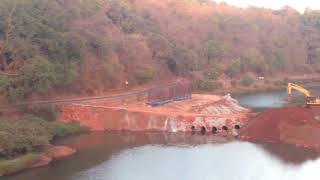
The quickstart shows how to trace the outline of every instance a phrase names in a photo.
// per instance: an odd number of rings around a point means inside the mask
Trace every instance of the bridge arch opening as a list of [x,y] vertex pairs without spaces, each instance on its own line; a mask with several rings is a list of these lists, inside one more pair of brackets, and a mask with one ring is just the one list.
[[206,133],[206,129],[203,125],[201,128],[201,134],[205,134]]
[[234,129],[239,130],[241,128],[240,125],[236,125],[235,124]]
[[218,129],[216,127],[212,127],[212,131],[211,129],[212,134],[216,134]]

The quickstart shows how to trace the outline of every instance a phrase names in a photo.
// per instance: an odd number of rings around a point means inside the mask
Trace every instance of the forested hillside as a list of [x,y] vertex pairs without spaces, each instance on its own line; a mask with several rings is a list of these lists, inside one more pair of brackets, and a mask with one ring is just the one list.
[[113,88],[119,88],[124,85],[124,80],[129,80],[131,86],[168,78],[176,76],[180,76],[201,84],[195,87],[206,89],[215,88],[221,80],[236,81],[243,77],[244,85],[251,76],[274,76],[278,74],[300,74],[320,71],[320,11],[307,10],[303,15],[288,7],[278,11],[252,7],[247,9],[243,9],[223,4],[217,4],[208,0],[1,0],[0,7],[0,59],[1,69],[0,88],[1,92],[10,102],[26,98],[36,94],[44,96],[53,94],[76,93],[93,94]]

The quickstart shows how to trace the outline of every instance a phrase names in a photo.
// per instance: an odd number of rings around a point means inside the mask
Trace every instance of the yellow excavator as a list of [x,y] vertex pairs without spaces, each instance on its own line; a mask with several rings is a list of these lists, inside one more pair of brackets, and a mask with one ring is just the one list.
[[314,105],[320,105],[320,99],[319,97],[315,97],[311,96],[311,93],[306,89],[298,85],[292,83],[288,83],[287,92],[289,96],[292,94],[292,90],[296,90],[304,94],[306,98],[306,102],[307,106]]

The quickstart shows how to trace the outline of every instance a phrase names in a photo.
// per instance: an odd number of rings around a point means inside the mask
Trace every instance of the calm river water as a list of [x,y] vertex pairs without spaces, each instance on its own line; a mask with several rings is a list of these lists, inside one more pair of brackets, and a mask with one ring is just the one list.
[[78,153],[68,159],[56,162],[49,166],[31,170],[9,177],[3,177],[4,180],[319,180],[320,176],[319,170],[320,164],[319,153],[286,145],[278,144],[258,144],[248,143],[211,135],[207,135],[180,133],[175,134],[157,133],[108,132],[104,133],[95,133],[67,139],[58,143],[66,144],[79,150]]
[[[243,142],[218,136],[183,133],[152,133],[142,132],[138,133],[128,132],[103,132],[71,137],[61,140],[56,144],[64,144],[77,149],[77,154],[64,160],[56,162],[46,167],[26,171],[16,175],[0,178],[2,180],[320,180],[320,154],[311,150],[307,150],[288,145],[278,144],[256,144],[247,142]],[[257,108],[275,106],[279,107],[285,94],[279,92],[271,94],[264,93],[253,96],[246,96],[239,98],[241,104],[250,106],[259,104]]]

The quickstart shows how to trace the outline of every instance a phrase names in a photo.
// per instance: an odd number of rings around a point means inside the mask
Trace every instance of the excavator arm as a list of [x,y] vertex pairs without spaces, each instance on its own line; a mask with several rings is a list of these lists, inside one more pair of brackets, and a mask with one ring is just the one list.
[[306,89],[298,85],[292,83],[288,83],[287,91],[288,95],[291,95],[292,94],[292,90],[296,90],[304,94],[306,98],[306,107],[310,107],[312,105],[320,105],[320,98],[318,97],[312,97],[310,92]]
[[292,92],[293,89],[298,91],[304,94],[306,98],[307,97],[311,97],[311,96],[310,92],[306,89],[298,85],[292,83],[288,83],[287,91],[289,96],[290,94],[291,96]]

